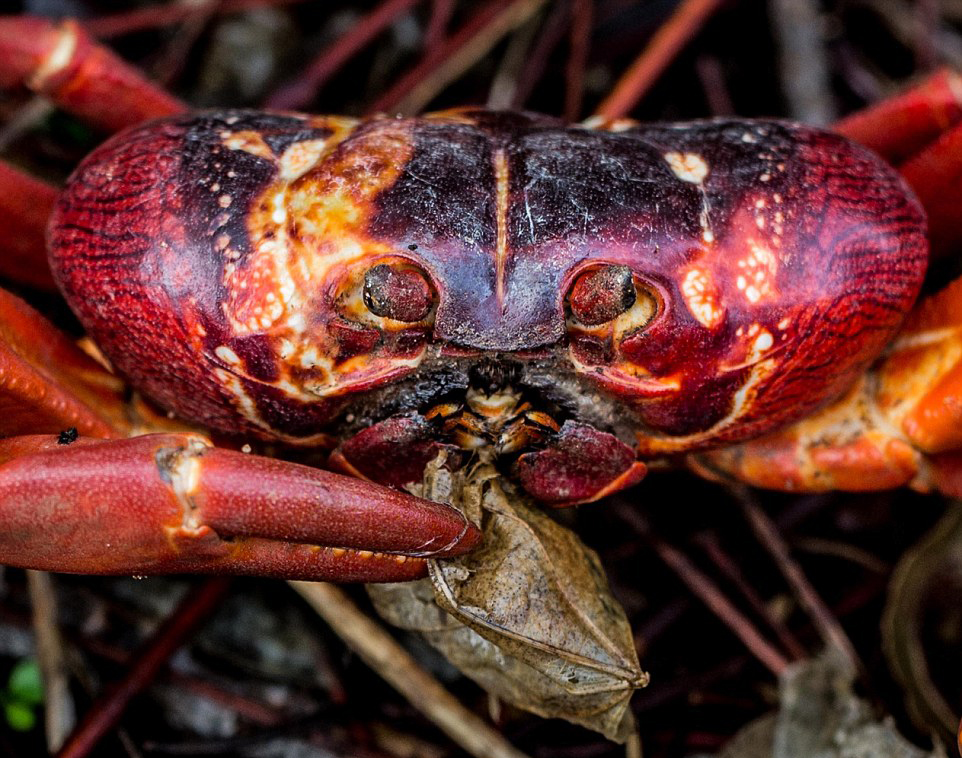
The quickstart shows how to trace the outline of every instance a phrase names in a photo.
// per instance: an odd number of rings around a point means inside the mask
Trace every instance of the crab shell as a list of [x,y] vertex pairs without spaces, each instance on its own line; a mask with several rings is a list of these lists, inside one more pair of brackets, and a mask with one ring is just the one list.
[[[410,119],[376,118],[367,120],[241,111],[209,112],[154,122],[117,135],[82,162],[60,200],[51,227],[51,263],[56,278],[82,322],[117,368],[144,392],[177,414],[224,432],[312,445],[359,408],[403,411],[464,383],[469,368],[483,360],[520,365],[518,382],[554,396],[558,404],[618,433],[643,455],[689,450],[753,437],[800,416],[838,395],[885,346],[917,295],[927,260],[924,213],[897,173],[868,151],[836,135],[792,123],[728,120],[649,126],[623,122],[573,127],[533,114],[459,110]],[[612,289],[628,271],[628,300],[611,310]]]

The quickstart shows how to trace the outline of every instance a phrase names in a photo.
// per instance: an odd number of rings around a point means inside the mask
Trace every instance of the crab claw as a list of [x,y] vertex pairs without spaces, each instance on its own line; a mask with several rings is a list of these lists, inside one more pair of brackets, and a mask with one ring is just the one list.
[[442,443],[436,439],[436,431],[430,422],[419,414],[390,418],[368,427],[340,445],[330,456],[329,465],[351,476],[381,483],[399,489],[412,482],[420,481],[428,464],[443,450],[453,457],[459,457],[460,451],[455,446]]
[[112,574],[206,573],[241,574],[334,581],[399,581],[424,575],[426,557],[443,557],[467,552],[480,541],[480,533],[455,509],[352,478],[296,464],[212,447],[205,438],[190,434],[161,434],[111,441],[27,436],[0,441],[0,563],[65,572]]
[[542,450],[522,455],[517,462],[517,472],[524,489],[539,501],[557,507],[563,507],[592,502],[638,483],[647,471],[645,464],[637,461],[635,451],[612,434],[599,431],[588,425],[570,421],[565,421],[554,444]]

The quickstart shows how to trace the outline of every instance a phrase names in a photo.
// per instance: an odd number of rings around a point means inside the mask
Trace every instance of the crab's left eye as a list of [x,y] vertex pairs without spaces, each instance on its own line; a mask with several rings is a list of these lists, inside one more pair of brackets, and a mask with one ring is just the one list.
[[632,272],[627,266],[617,265],[608,265],[582,274],[573,285],[569,297],[569,302],[572,314],[583,324],[590,326],[597,326],[613,320],[633,306],[636,300],[636,293]]
[[423,271],[409,266],[399,266],[382,263],[371,268],[365,273],[363,288],[363,300],[368,309],[375,315],[408,323],[423,321],[429,315],[434,304],[435,296],[434,291]]
[[614,330],[614,336],[619,339],[647,326],[659,312],[659,297],[652,287],[638,280],[628,266],[610,264],[591,269],[579,275],[572,286],[567,299],[571,319],[569,326],[588,330],[597,335],[599,330]]

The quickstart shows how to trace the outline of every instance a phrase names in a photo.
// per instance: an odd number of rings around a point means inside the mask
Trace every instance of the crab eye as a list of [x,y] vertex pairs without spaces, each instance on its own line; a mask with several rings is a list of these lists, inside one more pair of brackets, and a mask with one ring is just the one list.
[[409,323],[422,321],[429,315],[434,303],[434,292],[424,273],[420,269],[382,264],[370,268],[365,274],[363,288],[363,300],[368,309],[378,316]]
[[609,265],[581,274],[575,282],[569,295],[569,305],[573,316],[581,323],[588,326],[597,326],[611,321],[632,308],[637,298],[634,280],[630,267],[621,265]]

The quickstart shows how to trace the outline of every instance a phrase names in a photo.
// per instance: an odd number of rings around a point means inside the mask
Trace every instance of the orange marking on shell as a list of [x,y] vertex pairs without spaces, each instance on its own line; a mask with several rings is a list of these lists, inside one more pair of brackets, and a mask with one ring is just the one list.
[[[379,356],[376,341],[366,353],[343,356],[343,330],[327,326],[348,319],[360,329],[376,328],[380,332],[400,331],[408,326],[370,314],[360,297],[364,273],[373,265],[393,257],[395,250],[367,235],[367,224],[376,210],[374,204],[379,194],[393,185],[411,156],[413,147],[408,128],[386,119],[360,136],[354,134],[355,120],[316,118],[312,124],[334,130],[326,140],[316,139],[291,145],[279,156],[269,156],[278,169],[274,180],[252,204],[247,223],[251,251],[244,255],[228,253],[224,282],[229,294],[226,310],[236,334],[265,335],[273,349],[277,380],[268,383],[299,400],[339,394],[356,385],[370,383],[411,369],[420,357]],[[263,154],[260,138],[241,132],[223,138],[240,149]],[[239,390],[235,380],[224,378],[233,395]],[[247,376],[242,367],[231,366],[231,373]],[[256,412],[239,399],[250,415]]]
[[509,196],[509,172],[507,158],[504,149],[497,149],[494,154],[495,185],[496,197],[496,227],[495,272],[495,295],[500,308],[504,310],[506,264],[508,254],[508,237],[507,220]]
[[236,131],[224,130],[220,135],[223,145],[231,150],[240,150],[268,160],[274,160],[274,154],[259,132],[250,130]]

